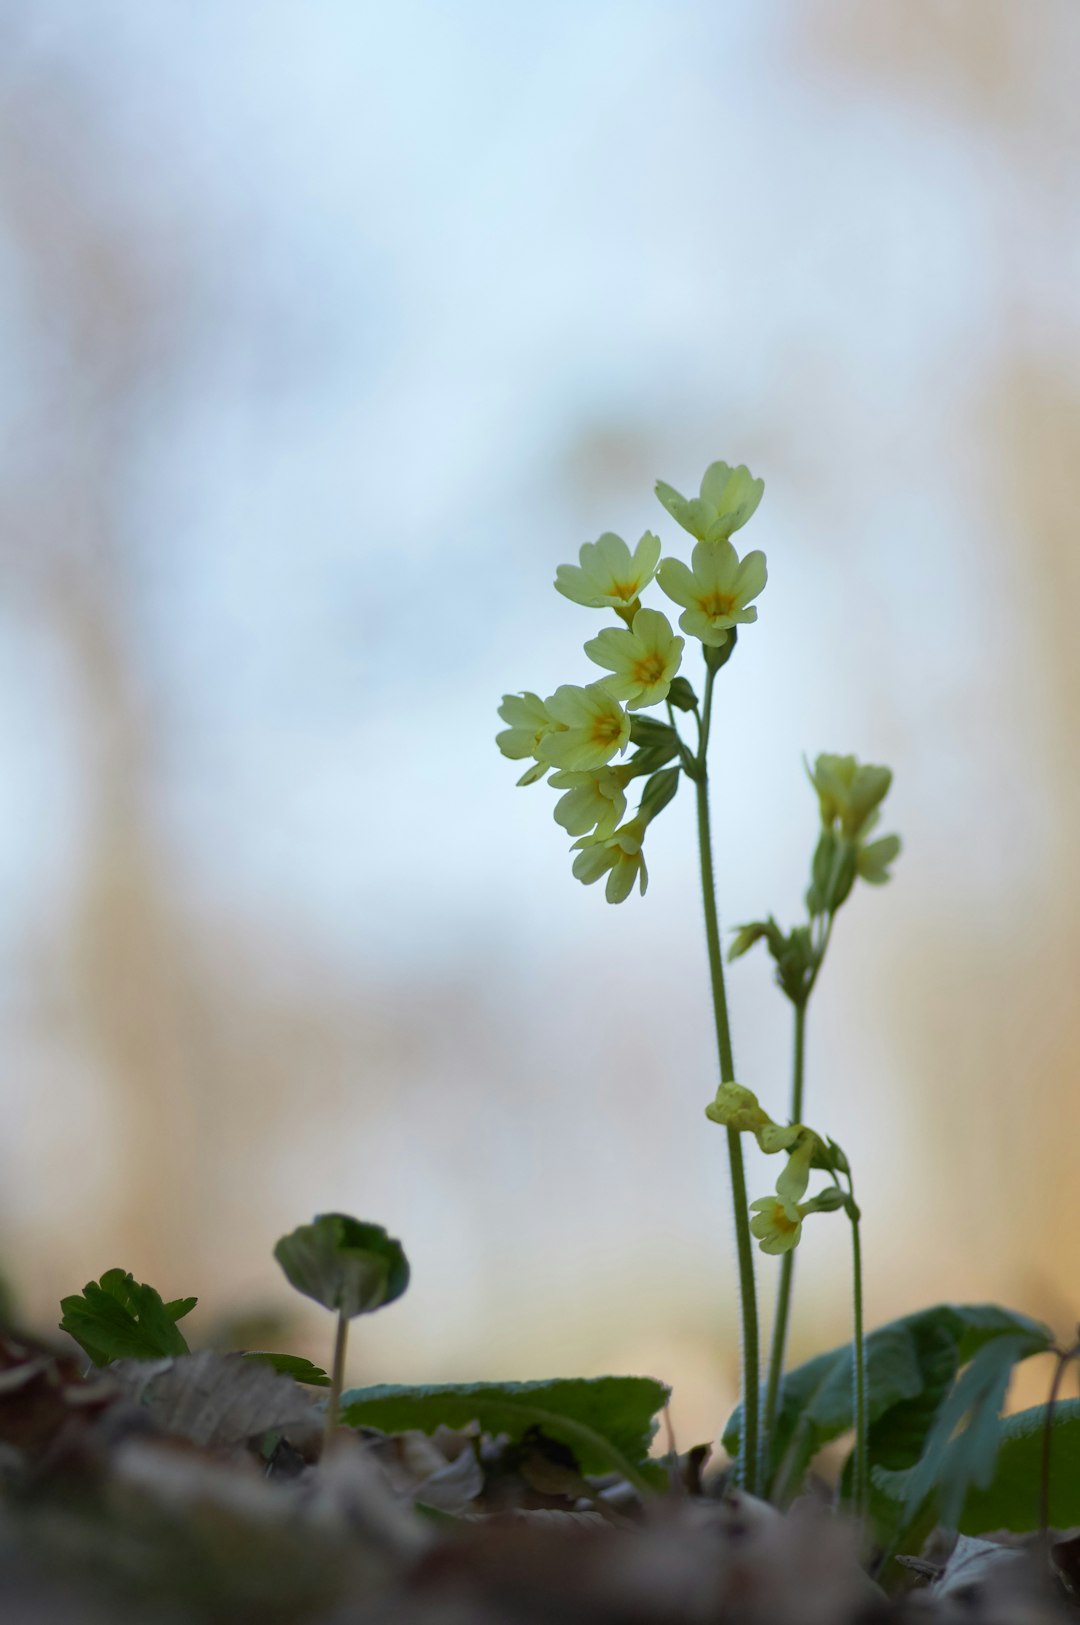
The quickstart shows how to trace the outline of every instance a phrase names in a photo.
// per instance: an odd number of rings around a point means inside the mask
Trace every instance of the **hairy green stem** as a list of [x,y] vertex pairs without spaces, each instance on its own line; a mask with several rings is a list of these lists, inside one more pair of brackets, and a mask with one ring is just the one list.
[[863,1326],[863,1292],[859,1210],[855,1202],[852,1188],[848,1212],[852,1228],[853,1265],[854,1335],[853,1347],[855,1436],[853,1471],[854,1511],[856,1518],[864,1518],[868,1508],[869,1484],[869,1467],[866,1404],[866,1380]]
[[335,1339],[330,1389],[324,1426],[323,1443],[324,1455],[331,1449],[337,1433],[340,1399],[344,1383],[344,1373],[348,1328],[348,1319],[343,1311],[339,1311]]
[[[742,1386],[743,1422],[739,1468],[741,1483],[749,1493],[758,1493],[759,1404],[759,1332],[747,1193],[740,1134],[729,1127],[727,1135],[739,1274],[742,1322]],[[722,1083],[735,1081],[730,1031],[725,991],[709,817],[708,782],[705,764],[715,672],[710,670],[707,676],[696,787],[699,844],[704,910],[716,1033]]]
[[[769,1459],[769,1445],[775,1424],[784,1365],[793,1283],[795,1248],[783,1254],[776,1301],[762,1430],[766,1477],[764,1486],[768,1489]],[[790,1108],[790,1122],[801,1122],[803,1105],[806,1004],[795,1004],[792,1090]]]

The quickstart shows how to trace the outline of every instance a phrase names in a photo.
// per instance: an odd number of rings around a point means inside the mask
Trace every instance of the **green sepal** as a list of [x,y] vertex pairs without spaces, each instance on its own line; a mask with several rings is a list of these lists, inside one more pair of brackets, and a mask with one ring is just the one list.
[[356,1220],[347,1214],[318,1215],[311,1224],[299,1227],[277,1243],[273,1253],[291,1285],[298,1291],[349,1319],[374,1311],[402,1295],[409,1284],[409,1265],[400,1243],[381,1226]]
[[653,717],[638,713],[631,716],[631,743],[638,747],[627,763],[635,777],[656,772],[680,753],[680,740],[676,731],[670,724]]
[[638,817],[649,823],[665,808],[675,795],[678,789],[681,772],[679,767],[663,769],[650,777],[644,788],[638,810]]
[[856,844],[828,829],[821,832],[812,861],[811,883],[806,894],[807,909],[812,916],[834,913],[849,896],[856,876],[858,853]]
[[836,1211],[847,1206],[848,1198],[842,1189],[836,1185],[829,1185],[803,1205],[802,1210],[823,1213]]
[[735,650],[738,634],[738,626],[733,626],[728,629],[728,634],[724,643],[718,646],[703,644],[703,654],[706,667],[713,674],[717,673],[730,659]]
[[690,683],[685,677],[678,675],[671,682],[667,698],[669,703],[675,708],[685,712],[692,712],[698,708],[699,701]]

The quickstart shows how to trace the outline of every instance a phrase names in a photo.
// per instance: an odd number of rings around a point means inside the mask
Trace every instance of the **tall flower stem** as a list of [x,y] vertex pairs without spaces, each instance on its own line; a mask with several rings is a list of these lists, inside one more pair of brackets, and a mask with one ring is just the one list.
[[[766,1478],[764,1487],[768,1490],[769,1460],[769,1445],[775,1424],[784,1365],[794,1273],[795,1248],[783,1254],[775,1308],[762,1431]],[[792,1090],[789,1121],[796,1123],[802,1121],[804,1072],[806,1006],[805,1002],[795,1005]]]
[[[757,1494],[759,1462],[759,1331],[747,1192],[740,1134],[729,1127],[727,1135],[739,1274],[742,1322],[742,1386],[743,1424],[741,1440],[740,1479],[747,1492]],[[710,828],[706,759],[715,669],[708,669],[697,761],[696,796],[703,902],[721,1082],[735,1082],[730,1029],[725,991]]]
[[857,1518],[865,1517],[868,1508],[869,1473],[866,1403],[866,1379],[863,1325],[863,1291],[860,1228],[860,1212],[854,1200],[853,1188],[849,1177],[850,1199],[846,1205],[852,1229],[853,1265],[854,1335],[853,1343],[855,1437],[853,1471],[853,1510]]

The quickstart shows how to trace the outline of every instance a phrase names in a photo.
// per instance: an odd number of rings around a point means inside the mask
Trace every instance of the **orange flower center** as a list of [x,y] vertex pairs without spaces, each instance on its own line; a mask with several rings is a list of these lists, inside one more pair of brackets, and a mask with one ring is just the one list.
[[772,1228],[783,1234],[791,1234],[799,1228],[799,1221],[790,1219],[782,1202],[777,1202],[774,1206],[771,1216]]
[[633,680],[646,688],[653,686],[662,680],[665,672],[665,658],[659,651],[652,650],[633,663],[631,673]]
[[622,720],[620,715],[608,712],[594,717],[590,733],[591,742],[596,745],[606,746],[617,741],[620,735],[622,726]]
[[732,593],[726,593],[718,591],[712,591],[699,597],[697,601],[699,609],[709,618],[726,617],[731,616],[736,604],[736,595]]

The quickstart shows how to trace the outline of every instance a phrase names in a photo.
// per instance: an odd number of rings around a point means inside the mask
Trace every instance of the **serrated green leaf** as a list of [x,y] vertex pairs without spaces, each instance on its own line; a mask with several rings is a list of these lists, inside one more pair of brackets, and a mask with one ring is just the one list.
[[[985,1486],[973,1488],[967,1495],[957,1525],[961,1533],[972,1534],[1001,1529],[1022,1533],[1039,1528],[1040,1514],[1042,1456],[1046,1408],[1040,1405],[998,1420],[998,1451],[992,1478]],[[1056,1402],[1052,1426],[1049,1511],[1051,1527],[1062,1529],[1080,1525],[1080,1400],[1070,1399]]]
[[[979,1349],[996,1338],[1020,1335],[1029,1340],[1029,1352],[1048,1345],[1049,1331],[1029,1318],[991,1305],[940,1305],[876,1328],[866,1339],[869,1436],[885,1448],[886,1458],[906,1467],[921,1456],[925,1439],[916,1438],[920,1420],[929,1430],[958,1370],[974,1358]],[[785,1375],[770,1451],[768,1481],[775,1497],[784,1500],[796,1493],[816,1452],[853,1426],[852,1353],[850,1343],[819,1356]],[[741,1406],[732,1416],[723,1435],[723,1446],[733,1457],[737,1455],[741,1428]],[[892,1421],[908,1435],[905,1445],[892,1432]],[[909,1407],[887,1422],[899,1406]],[[871,1448],[871,1467],[879,1465]]]
[[277,1243],[273,1252],[291,1285],[301,1293],[348,1318],[372,1312],[399,1297],[406,1290],[409,1280],[409,1265],[400,1243],[380,1225],[359,1221],[346,1214],[318,1215],[311,1224],[299,1227]]
[[81,1293],[61,1300],[62,1318],[59,1326],[79,1343],[94,1364],[100,1366],[119,1359],[151,1359],[186,1354],[189,1347],[175,1322],[194,1305],[197,1299],[178,1299],[166,1305],[153,1287],[135,1282],[133,1276],[119,1268],[105,1272],[99,1282],[88,1282]]
[[518,1383],[476,1383],[410,1387],[386,1385],[350,1391],[343,1396],[341,1421],[353,1426],[369,1426],[391,1433],[417,1429],[431,1434],[440,1424],[459,1429],[474,1421],[487,1433],[508,1435],[516,1443],[534,1428],[572,1447],[583,1473],[620,1472],[644,1494],[667,1482],[663,1469],[648,1460],[648,1449],[657,1427],[655,1419],[670,1397],[670,1389],[653,1378],[608,1376],[589,1379],[558,1379]]
[[264,1363],[280,1374],[291,1377],[296,1381],[310,1386],[329,1387],[331,1380],[327,1372],[303,1357],[269,1351],[249,1351],[243,1351],[243,1357],[249,1360]]

